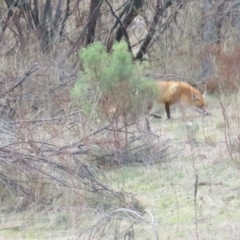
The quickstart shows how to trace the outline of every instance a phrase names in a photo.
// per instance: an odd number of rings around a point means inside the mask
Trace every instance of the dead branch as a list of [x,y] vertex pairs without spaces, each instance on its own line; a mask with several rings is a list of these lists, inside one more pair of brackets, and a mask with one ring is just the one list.
[[196,237],[197,240],[199,239],[198,228],[198,222],[197,207],[197,199],[198,183],[198,176],[196,173],[195,177],[194,192],[194,203],[195,221]]
[[9,89],[2,94],[0,96],[3,95],[4,95],[10,92],[11,91],[12,91],[17,87],[23,84],[31,74],[38,70],[40,66],[39,67],[38,63],[33,63],[35,64],[31,66],[29,70],[26,71],[21,79],[14,85]]
[[[102,236],[106,235],[103,233],[112,233],[116,239],[135,239],[135,232],[138,232],[137,226],[138,224],[149,226],[152,228],[154,239],[158,240],[159,238],[158,233],[155,226],[155,220],[152,214],[149,210],[144,210],[142,213],[131,209],[125,208],[119,208],[107,214],[103,217],[98,220],[96,224],[88,229],[83,233],[79,235],[78,239],[101,239],[101,235]],[[150,217],[150,220],[142,216],[148,213]]]
[[[124,25],[120,19],[115,13],[111,5],[108,0],[105,0],[105,1],[109,7],[110,10],[112,14],[116,19],[119,24],[120,24],[122,32],[123,32],[126,42],[127,42],[128,50],[131,54],[133,56],[132,50],[128,34]],[[107,50],[108,52],[110,51],[112,46],[111,45],[113,44],[108,45],[110,44],[107,44],[108,48]]]
[[[113,196],[118,197],[118,193],[108,187],[102,183],[98,177],[99,172],[95,169],[90,166],[83,164],[74,168],[62,164],[53,160],[55,154],[44,156],[39,156],[31,154],[25,154],[20,151],[9,148],[0,147],[0,161],[1,169],[3,169],[10,165],[14,172],[16,167],[20,172],[28,177],[28,181],[31,181],[31,178],[35,178],[36,174],[39,174],[45,177],[51,181],[53,180],[62,186],[70,189],[77,190],[81,189],[95,193],[101,194],[110,197],[109,194]],[[29,186],[25,186],[24,182],[20,182],[16,179],[15,181],[12,176],[10,172],[7,177],[1,170],[0,174],[0,178],[7,186],[11,187],[11,190],[17,195],[29,193],[35,190]],[[71,185],[72,181],[76,181],[75,186]],[[43,167],[46,163],[50,167]],[[56,175],[55,171],[60,172]],[[19,187],[20,187],[21,192],[18,191]],[[39,153],[38,155],[44,155]],[[65,153],[69,156],[69,153]],[[57,148],[55,153],[58,151]],[[63,151],[61,154],[64,155]]]
[[135,60],[141,60],[143,59],[143,55],[146,54],[147,50],[148,47],[156,31],[156,29],[158,22],[160,18],[166,10],[168,8],[172,5],[173,1],[169,0],[165,2],[164,6],[162,6],[162,4],[160,0],[158,0],[157,3],[155,10],[154,16],[148,32],[148,33],[145,38],[135,58]]

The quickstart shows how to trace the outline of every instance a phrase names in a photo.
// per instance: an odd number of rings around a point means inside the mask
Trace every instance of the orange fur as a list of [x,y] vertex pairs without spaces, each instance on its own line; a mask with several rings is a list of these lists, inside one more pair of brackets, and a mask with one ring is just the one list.
[[[177,103],[180,103],[184,105],[196,107],[200,112],[204,114],[208,114],[205,109],[206,105],[204,97],[205,96],[201,94],[201,92],[196,89],[188,84],[184,82],[169,81],[165,82],[156,82],[157,87],[159,91],[159,94],[156,100],[159,103],[164,103],[167,116],[167,118],[170,118],[170,106]],[[152,105],[151,104],[148,108],[149,111],[152,107]],[[157,116],[153,114],[152,114],[151,115],[155,117]]]

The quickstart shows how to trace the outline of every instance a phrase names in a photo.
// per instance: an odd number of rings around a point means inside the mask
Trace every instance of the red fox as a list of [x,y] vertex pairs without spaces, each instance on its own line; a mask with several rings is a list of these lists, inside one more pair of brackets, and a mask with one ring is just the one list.
[[[170,113],[170,106],[177,103],[182,103],[180,104],[196,107],[197,110],[201,113],[205,115],[206,115],[210,114],[205,111],[206,105],[204,97],[204,94],[202,94],[196,89],[188,84],[184,82],[169,81],[167,82],[157,82],[156,84],[159,91],[159,94],[156,100],[158,104],[159,103],[164,103],[167,117],[169,119],[171,118]],[[148,112],[151,109],[153,104],[151,103],[148,107]],[[161,117],[154,114],[149,114],[152,116],[157,118]]]

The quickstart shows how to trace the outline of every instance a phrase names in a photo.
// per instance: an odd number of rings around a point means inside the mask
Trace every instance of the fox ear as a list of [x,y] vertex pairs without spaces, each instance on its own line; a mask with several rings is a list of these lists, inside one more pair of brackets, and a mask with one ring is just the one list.
[[194,101],[198,99],[196,94],[194,93],[192,93],[192,100]]

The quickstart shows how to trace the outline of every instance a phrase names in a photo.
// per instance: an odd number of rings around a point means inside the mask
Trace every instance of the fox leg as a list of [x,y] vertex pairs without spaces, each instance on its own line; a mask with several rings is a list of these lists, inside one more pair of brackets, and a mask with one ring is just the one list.
[[168,120],[169,119],[171,118],[170,115],[170,107],[169,103],[165,102],[164,105],[165,105],[165,109]]
[[153,113],[150,113],[151,108],[152,110],[153,104],[152,102],[149,102],[147,106],[147,112],[146,110],[147,114],[145,114],[155,118],[160,119],[161,119],[161,116],[158,115]]

